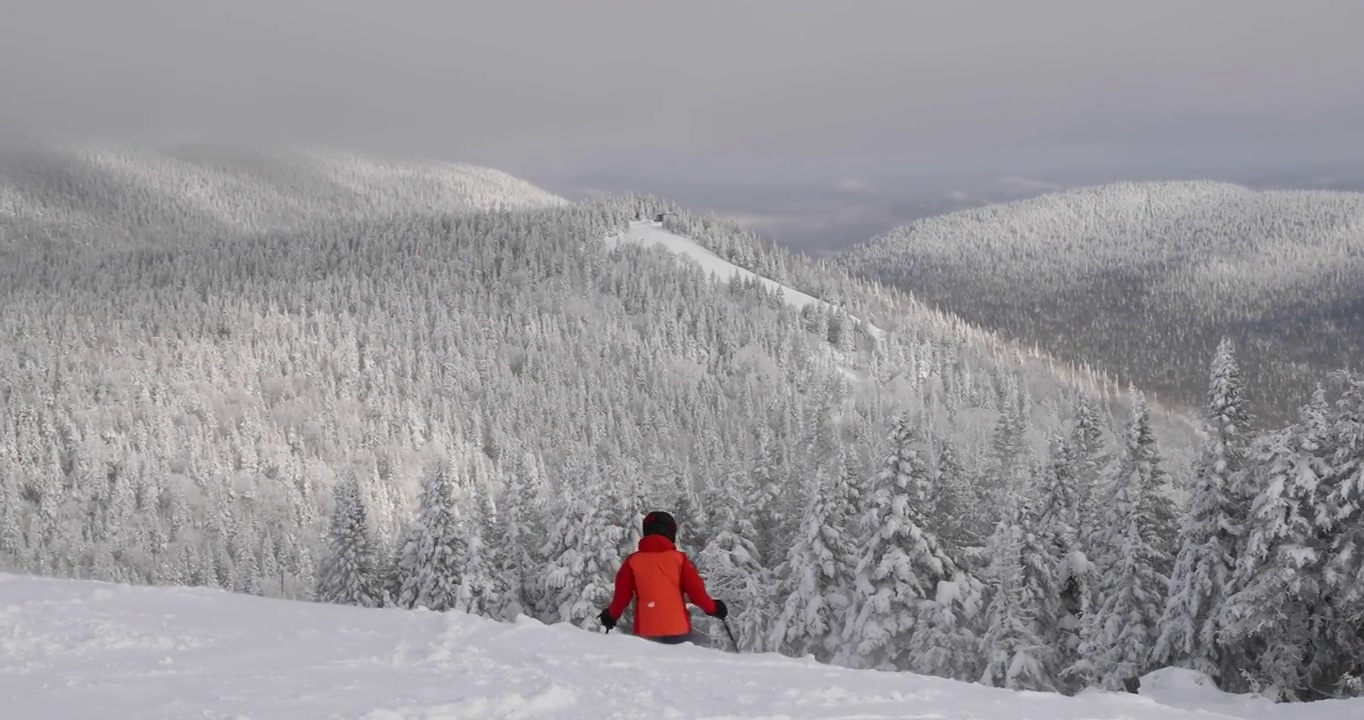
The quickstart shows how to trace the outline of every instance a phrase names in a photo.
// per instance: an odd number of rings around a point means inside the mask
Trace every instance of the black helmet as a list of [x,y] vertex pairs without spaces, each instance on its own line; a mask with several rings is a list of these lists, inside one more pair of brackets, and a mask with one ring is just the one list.
[[642,527],[644,536],[653,534],[662,535],[674,543],[676,540],[677,523],[669,513],[662,511],[654,511],[649,513],[644,517]]

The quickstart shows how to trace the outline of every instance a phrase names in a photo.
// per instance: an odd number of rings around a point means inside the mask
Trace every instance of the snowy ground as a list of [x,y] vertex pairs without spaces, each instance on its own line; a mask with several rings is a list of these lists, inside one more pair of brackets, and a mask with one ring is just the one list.
[[1201,704],[1213,712],[1176,709],[1146,697],[1097,693],[1078,698],[1007,691],[915,675],[846,670],[770,655],[746,656],[702,648],[657,646],[631,637],[528,622],[504,624],[460,614],[365,609],[263,599],[202,589],[150,588],[0,575],[0,717],[10,720],[201,718],[359,718],[367,720],[522,718],[931,718],[1205,720],[1228,717],[1336,720],[1364,717],[1364,701],[1292,707],[1230,701],[1219,693],[1189,687],[1183,676],[1167,677],[1166,695],[1190,708]]
[[[827,302],[733,264],[691,239],[672,233],[656,222],[635,221],[631,223],[627,233],[606,238],[607,247],[611,248],[623,242],[651,245],[660,245],[669,251],[692,259],[713,276],[725,282],[737,274],[746,279],[756,279],[770,290],[782,289],[784,300],[798,310],[813,303],[828,307]],[[884,331],[868,323],[868,333],[878,338],[884,335]]]

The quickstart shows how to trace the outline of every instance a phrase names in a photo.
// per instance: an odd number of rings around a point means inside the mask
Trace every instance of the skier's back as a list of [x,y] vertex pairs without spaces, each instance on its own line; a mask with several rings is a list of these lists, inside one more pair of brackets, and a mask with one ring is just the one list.
[[643,522],[644,537],[639,541],[639,549],[625,560],[617,574],[613,601],[600,615],[601,622],[610,630],[630,603],[635,598],[634,634],[654,641],[672,644],[695,641],[690,618],[683,595],[709,615],[723,620],[727,615],[727,609],[723,601],[712,599],[708,594],[704,583],[690,559],[675,547],[677,524],[669,513],[658,511],[647,514]]

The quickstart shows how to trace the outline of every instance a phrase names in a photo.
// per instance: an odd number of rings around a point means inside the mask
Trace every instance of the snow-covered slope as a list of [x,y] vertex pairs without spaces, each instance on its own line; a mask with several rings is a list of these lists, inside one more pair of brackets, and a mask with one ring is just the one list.
[[[1150,720],[1236,717],[1164,706],[1149,698],[1097,692],[1074,699],[1052,694],[1020,693],[920,676],[834,668],[773,655],[743,656],[705,648],[656,646],[628,636],[594,634],[565,625],[545,626],[531,620],[507,625],[458,613],[367,609],[274,600],[200,589],[140,587],[0,575],[0,716],[17,720],[99,717],[105,720],[172,718],[364,718],[368,720],[525,718],[997,718]],[[1299,706],[1241,705],[1256,718],[1339,720],[1364,716],[1364,700]]]
[[[607,248],[611,248],[623,243],[632,243],[650,246],[661,246],[670,252],[683,256],[695,261],[701,268],[720,280],[728,280],[736,274],[747,281],[755,279],[770,290],[781,290],[785,302],[798,309],[811,305],[830,306],[827,302],[736,265],[691,239],[670,232],[657,222],[636,221],[631,223],[626,232],[606,239]],[[884,336],[884,331],[868,323],[867,329],[870,334],[878,338]]]
[[[1142,679],[1141,694],[1169,707],[1207,711],[1225,716],[1247,719],[1301,717],[1305,720],[1322,717],[1364,717],[1364,700],[1336,701],[1306,705],[1275,704],[1262,696],[1230,694],[1218,689],[1212,679],[1202,673],[1180,668],[1168,667],[1150,673]],[[1310,710],[1299,716],[1295,711],[1305,707]]]

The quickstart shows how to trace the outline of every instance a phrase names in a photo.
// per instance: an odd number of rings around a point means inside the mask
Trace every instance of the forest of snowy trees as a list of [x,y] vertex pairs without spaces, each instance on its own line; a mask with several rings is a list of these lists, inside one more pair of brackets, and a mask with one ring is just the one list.
[[1201,400],[1207,359],[1225,334],[1237,342],[1247,383],[1260,390],[1250,402],[1263,428],[1289,421],[1321,376],[1364,355],[1364,293],[1364,193],[1316,191],[1260,191],[1218,182],[1117,183],[1066,191],[924,219],[889,232],[844,253],[839,261],[857,273],[903,288],[935,306],[1074,363],[1098,366],[1166,401],[1194,406]]
[[[316,217],[307,228],[230,232],[205,224],[177,245],[100,247],[101,224],[69,230],[91,250],[0,244],[0,570],[138,583],[202,585],[285,598],[470,612],[506,620],[521,615],[595,630],[620,560],[635,547],[643,512],[666,508],[680,519],[679,541],[730,613],[742,650],[804,655],[846,666],[910,670],[996,685],[1071,692],[1090,685],[1118,687],[1165,663],[1199,668],[1228,689],[1255,689],[1295,700],[1360,692],[1364,596],[1360,570],[1364,379],[1342,374],[1325,385],[1295,424],[1265,435],[1251,432],[1247,387],[1229,342],[1215,356],[1202,433],[1133,391],[1017,351],[900,293],[768,245],[730,225],[647,198],[627,197],[580,205],[475,213],[397,212],[374,219]],[[703,272],[661,251],[626,244],[607,252],[601,242],[637,216],[667,212],[667,225],[741,265],[835,304],[798,311],[755,282],[712,283]],[[107,205],[137,218],[178,218],[173,208]]]
[[[1163,462],[1143,397],[1137,392],[1117,448],[1106,447],[1094,408],[1081,400],[1069,432],[1056,435],[1041,462],[1021,444],[1023,410],[1011,404],[999,419],[985,468],[992,478],[973,487],[949,444],[931,440],[923,415],[908,412],[895,422],[879,462],[859,469],[838,446],[823,448],[822,461],[799,485],[779,488],[763,455],[750,471],[711,477],[699,493],[682,493],[683,545],[694,553],[715,594],[732,603],[743,650],[781,652],[856,667],[905,670],[1012,688],[1072,693],[1088,686],[1129,690],[1144,673],[1170,664],[1199,670],[1228,690],[1299,700],[1364,695],[1364,510],[1364,432],[1364,377],[1341,374],[1334,406],[1321,387],[1299,423],[1262,437],[1250,436],[1244,385],[1229,342],[1222,343],[1213,362],[1202,450],[1182,503]],[[612,485],[607,496],[572,488],[556,503],[534,473],[503,478],[502,509],[476,472],[457,482],[444,456],[429,462],[418,509],[389,557],[380,554],[352,475],[339,484],[317,592],[319,601],[467,611],[509,620],[520,614],[592,628],[610,595],[613,573],[637,538],[638,509]],[[546,528],[549,535],[510,534],[526,527]]]

